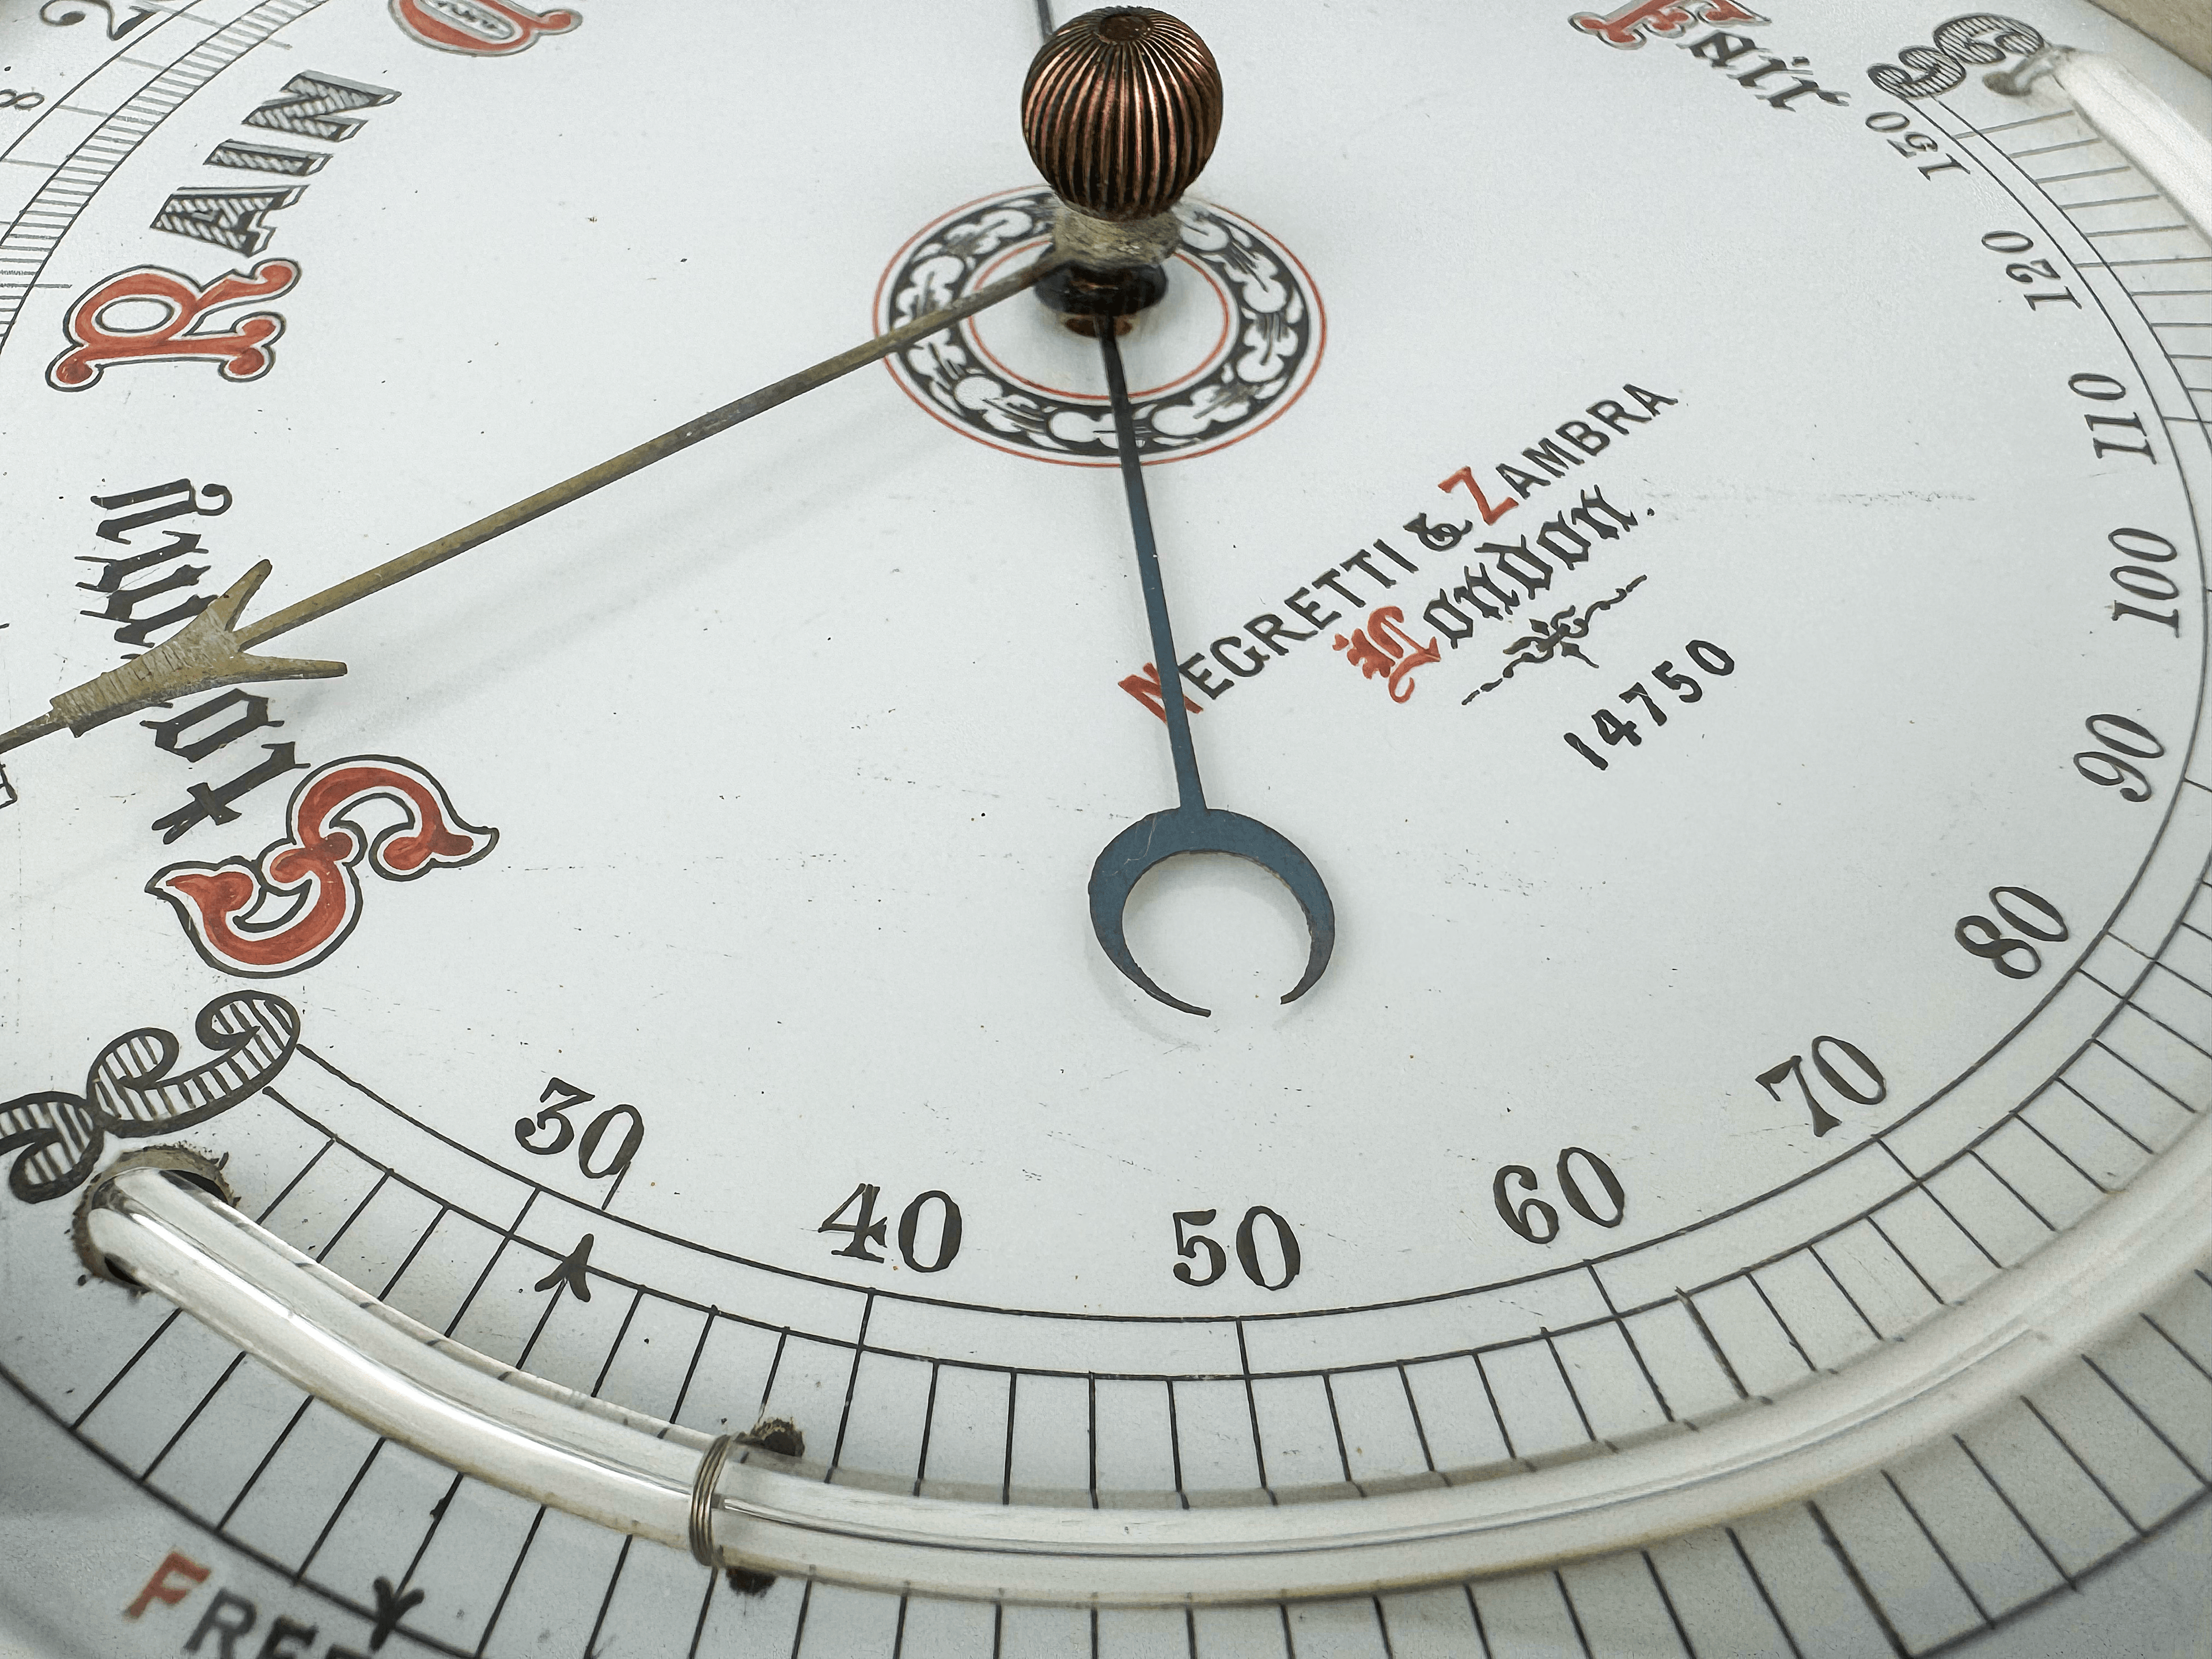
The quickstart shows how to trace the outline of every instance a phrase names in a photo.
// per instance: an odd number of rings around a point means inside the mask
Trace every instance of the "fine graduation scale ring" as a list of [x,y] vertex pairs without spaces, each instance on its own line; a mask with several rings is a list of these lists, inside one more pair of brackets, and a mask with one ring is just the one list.
[[1712,1528],[1868,1474],[2011,1402],[2188,1284],[2203,1254],[2194,1224],[2212,1203],[2212,1138],[2198,1127],[2122,1196],[1973,1301],[1880,1357],[1773,1404],[1707,1419],[1702,1431],[1571,1466],[1571,1473],[1440,1483],[1341,1504],[1170,1510],[963,1502],[823,1483],[829,1469],[788,1458],[732,1463],[733,1437],[701,1435],[528,1376],[455,1344],[364,1294],[167,1169],[122,1166],[99,1179],[85,1211],[90,1256],[123,1282],[154,1288],[291,1381],[397,1443],[532,1501],[725,1565],[871,1589],[1016,1601],[1135,1607],[1260,1602],[1411,1589],[1635,1549],[1650,1540]]
[[[1224,159],[1206,173],[1310,268],[1334,309],[1310,396],[1264,434],[1154,471],[1164,580],[1140,596],[1118,495],[970,444],[864,382],[805,400],[410,590],[318,625],[345,679],[206,682],[79,738],[10,753],[11,937],[22,969],[1,1132],[0,1637],[32,1653],[1995,1653],[2078,1618],[2110,1640],[2184,1640],[2212,1467],[2203,705],[2204,83],[2085,7],[2015,17],[1869,6],[1845,19],[1687,1],[1365,24],[1193,16],[1231,67]],[[7,24],[0,413],[23,543],[7,589],[13,721],[173,631],[196,596],[295,598],[837,342],[839,248],[873,250],[1013,174],[925,172],[823,216],[785,185],[822,127],[721,181],[744,199],[686,223],[683,182],[654,172],[686,109],[821,108],[862,87],[872,157],[891,120],[961,122],[940,21],[880,23],[896,74],[755,19],[741,51],[604,9],[52,6]],[[1167,294],[1115,344],[1024,300],[929,340],[950,396],[962,352],[1141,422],[1193,365],[1230,351],[1262,386],[1279,288],[1252,267],[1245,337],[1208,344],[1170,255]],[[457,343],[465,291],[354,278],[413,257],[378,228],[495,110],[518,132],[596,76],[611,190],[532,139],[451,185],[447,241],[529,274],[537,361]],[[1297,915],[1181,860],[1161,895],[1112,886],[1103,830],[1159,777],[1156,713],[1192,805],[1200,746],[1224,797],[1298,831],[1263,859]],[[485,444],[586,362],[599,397],[574,450]],[[1106,653],[1013,677],[969,643],[975,623]],[[1161,242],[1072,228],[1095,288]],[[372,485],[284,435],[343,416]],[[1809,445],[1780,434],[1785,388],[1837,393]],[[1163,678],[1165,600],[1210,642]],[[228,270],[254,294],[156,336]],[[695,374],[664,348],[671,318],[721,356]],[[1919,258],[1910,289],[1863,303],[1852,287]],[[773,272],[748,228],[805,224]],[[209,909],[221,883],[267,884],[258,910]],[[1992,400],[1954,395],[1968,367],[2009,376]]]

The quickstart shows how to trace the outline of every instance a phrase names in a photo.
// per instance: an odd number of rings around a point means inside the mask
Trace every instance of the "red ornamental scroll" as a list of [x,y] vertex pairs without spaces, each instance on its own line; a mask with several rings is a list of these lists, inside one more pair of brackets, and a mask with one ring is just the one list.
[[538,14],[501,0],[390,0],[391,13],[404,32],[422,43],[439,49],[480,56],[505,55],[527,49],[540,34],[564,33],[577,27],[582,20],[577,13],[562,9]]
[[[363,894],[356,868],[365,857],[373,872],[391,880],[411,880],[436,867],[465,866],[482,858],[497,843],[498,831],[469,824],[457,814],[441,784],[410,761],[373,756],[337,760],[313,772],[300,784],[287,809],[288,837],[273,843],[252,861],[234,856],[217,865],[181,862],[158,872],[145,889],[173,904],[195,949],[210,965],[237,975],[264,978],[297,973],[327,957],[349,936],[360,917]],[[406,817],[371,841],[348,815],[379,798],[401,808]],[[249,918],[272,898],[282,915],[261,923]]]
[[1765,24],[1772,21],[1729,0],[1643,0],[1606,15],[1583,12],[1570,17],[1571,26],[1593,34],[1615,46],[1638,49],[1650,38],[1679,36],[1693,24],[1752,23]]
[[[222,329],[203,326],[209,313],[251,301],[273,299],[292,289],[301,272],[295,262],[277,258],[258,262],[248,273],[232,272],[203,286],[178,272],[149,265],[123,272],[99,284],[71,304],[63,327],[74,345],[54,360],[46,371],[48,384],[62,391],[79,391],[95,385],[109,363],[215,361],[223,379],[248,381],[265,374],[274,362],[270,345],[283,332],[284,319],[275,313],[254,313]],[[122,329],[106,326],[102,313],[128,301],[150,301],[163,307],[167,316],[149,329]]]

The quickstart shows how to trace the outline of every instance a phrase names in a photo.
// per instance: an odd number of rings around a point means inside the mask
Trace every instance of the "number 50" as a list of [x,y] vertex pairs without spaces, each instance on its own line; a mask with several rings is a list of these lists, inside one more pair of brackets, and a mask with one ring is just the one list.
[[[1248,1209],[1234,1237],[1236,1251],[1241,1268],[1254,1285],[1273,1291],[1285,1289],[1300,1272],[1303,1257],[1293,1231],[1279,1214],[1262,1205]],[[1173,1218],[1179,1261],[1173,1267],[1174,1276],[1183,1283],[1201,1287],[1217,1282],[1227,1270],[1227,1255],[1219,1243],[1204,1233],[1186,1233],[1186,1226],[1206,1226],[1215,1222],[1217,1210],[1175,1212]],[[1281,1278],[1271,1281],[1260,1255],[1255,1228],[1262,1217],[1273,1226],[1281,1264]],[[1202,1254],[1208,1265],[1204,1273],[1195,1273],[1190,1264]]]

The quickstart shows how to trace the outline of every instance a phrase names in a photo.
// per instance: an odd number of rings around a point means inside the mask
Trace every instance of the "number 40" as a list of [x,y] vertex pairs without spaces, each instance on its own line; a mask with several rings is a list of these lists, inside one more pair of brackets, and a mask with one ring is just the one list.
[[[960,1206],[945,1191],[933,1189],[915,1198],[900,1214],[896,1236],[899,1252],[909,1269],[922,1273],[938,1273],[951,1266],[961,1248],[963,1229]],[[848,1234],[851,1242],[832,1254],[878,1264],[886,1259],[868,1247],[884,1245],[888,1222],[874,1217],[881,1190],[877,1185],[862,1182],[819,1225],[817,1232]],[[940,1206],[939,1239],[933,1261],[923,1262],[915,1251],[924,1206],[933,1201]],[[850,1212],[854,1219],[842,1219]]]

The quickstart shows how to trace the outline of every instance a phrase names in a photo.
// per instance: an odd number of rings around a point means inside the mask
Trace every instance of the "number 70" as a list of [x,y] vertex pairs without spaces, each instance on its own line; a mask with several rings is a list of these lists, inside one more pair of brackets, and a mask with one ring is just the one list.
[[[1811,1058],[1822,1079],[1833,1092],[1858,1105],[1875,1105],[1887,1098],[1887,1082],[1881,1072],[1862,1049],[1848,1041],[1826,1035],[1815,1038],[1811,1046]],[[1778,1103],[1785,1100],[1779,1085],[1789,1080],[1795,1083],[1809,1113],[1815,1137],[1824,1136],[1839,1125],[1841,1121],[1822,1106],[1803,1073],[1804,1055],[1795,1054],[1759,1075],[1756,1079]],[[1862,1075],[1863,1085],[1854,1087],[1824,1050],[1824,1045],[1831,1045],[1843,1054]]]

